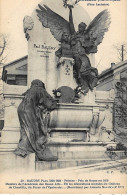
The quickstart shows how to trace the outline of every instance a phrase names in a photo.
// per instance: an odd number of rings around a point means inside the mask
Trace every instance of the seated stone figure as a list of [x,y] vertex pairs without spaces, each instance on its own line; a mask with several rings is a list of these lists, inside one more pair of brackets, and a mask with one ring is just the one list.
[[30,153],[35,153],[38,160],[46,160],[48,161],[53,160],[57,160],[57,157],[52,155],[51,151],[46,147],[47,137],[48,132],[49,112],[54,109],[55,109],[57,104],[55,100],[48,94],[45,88],[45,86],[43,82],[39,80],[33,80],[31,84],[31,87],[24,93],[24,97],[18,108],[18,115],[21,128],[20,131],[20,138],[19,143],[17,148],[14,152],[15,154],[20,156],[25,157]]

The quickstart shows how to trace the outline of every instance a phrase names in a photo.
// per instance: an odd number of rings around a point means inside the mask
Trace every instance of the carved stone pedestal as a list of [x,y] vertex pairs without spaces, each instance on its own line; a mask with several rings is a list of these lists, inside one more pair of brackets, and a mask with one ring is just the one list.
[[62,86],[67,86],[72,88],[72,89],[76,88],[76,83],[73,76],[73,66],[74,62],[73,58],[61,57],[58,63],[57,67],[58,71],[57,78],[57,88],[61,87]]

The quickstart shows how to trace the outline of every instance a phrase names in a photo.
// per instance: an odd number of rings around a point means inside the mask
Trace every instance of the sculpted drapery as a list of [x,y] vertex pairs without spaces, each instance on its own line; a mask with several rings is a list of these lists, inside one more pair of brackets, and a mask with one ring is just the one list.
[[[42,160],[44,159],[44,155],[45,147],[47,140],[48,127],[49,119],[49,112],[54,109],[55,109],[57,103],[56,102],[47,92],[45,88],[45,86],[43,82],[39,80],[33,80],[31,84],[31,87],[24,93],[24,97],[18,108],[18,115],[21,129],[20,130],[20,138],[18,146],[14,153],[17,155],[24,157],[28,155],[29,153],[34,152],[39,159]],[[51,158],[51,153],[50,156]]]

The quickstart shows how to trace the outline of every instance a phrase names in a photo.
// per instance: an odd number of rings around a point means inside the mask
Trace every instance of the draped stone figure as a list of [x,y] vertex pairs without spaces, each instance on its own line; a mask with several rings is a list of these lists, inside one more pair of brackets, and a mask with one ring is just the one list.
[[50,114],[50,110],[51,111],[56,108],[57,103],[56,102],[47,92],[45,88],[45,86],[43,82],[39,80],[33,80],[31,84],[31,87],[24,93],[24,97],[18,108],[18,115],[21,128],[20,131],[20,138],[18,146],[14,153],[20,156],[25,157],[30,153],[35,153],[37,158],[40,160],[57,160],[57,157],[53,156],[49,149],[46,146],[48,131],[48,126]]

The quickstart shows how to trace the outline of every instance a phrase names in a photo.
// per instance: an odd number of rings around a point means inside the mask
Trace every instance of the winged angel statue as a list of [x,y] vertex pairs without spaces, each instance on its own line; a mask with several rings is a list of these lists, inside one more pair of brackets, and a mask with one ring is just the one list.
[[75,31],[75,29],[73,21],[72,10],[73,6],[68,4],[65,5],[69,8],[69,22],[46,6],[47,5],[40,6],[42,5],[38,5],[40,9],[37,9],[37,14],[42,24],[45,28],[49,28],[52,34],[57,41],[61,42],[61,47],[56,53],[56,54],[59,58],[65,54],[61,51],[66,51],[66,53],[72,53],[72,56],[75,62],[74,67],[74,76],[76,80],[79,87],[86,93],[90,90],[92,91],[95,86],[97,85],[98,79],[98,72],[96,68],[91,67],[91,64],[89,59],[87,55],[91,53],[97,53],[97,46],[102,42],[105,32],[109,30],[108,29],[110,24],[110,18],[109,14],[107,10],[105,10],[99,13],[91,22],[88,26],[83,22],[81,22],[78,26],[78,32]]

